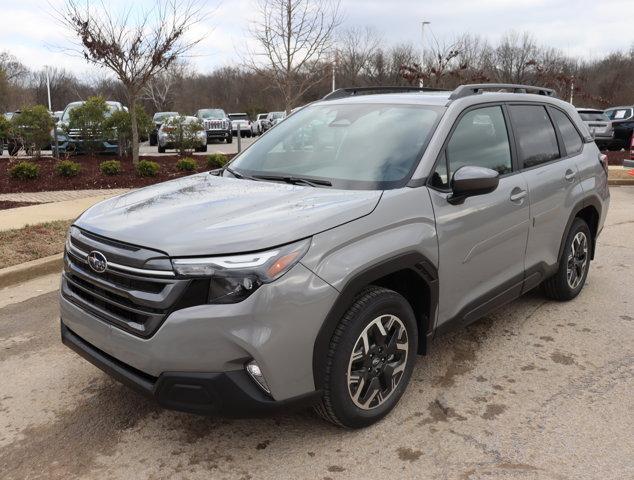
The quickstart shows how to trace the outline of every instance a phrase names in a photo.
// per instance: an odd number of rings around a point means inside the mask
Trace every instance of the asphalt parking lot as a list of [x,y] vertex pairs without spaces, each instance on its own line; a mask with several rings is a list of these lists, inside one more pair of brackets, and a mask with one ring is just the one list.
[[[227,144],[224,142],[215,142],[208,144],[208,152],[197,152],[193,155],[205,155],[216,152],[226,154],[237,153],[238,147],[237,138],[234,137],[232,144]],[[145,156],[166,156],[173,155],[177,152],[171,150],[163,154],[159,154],[157,146],[150,146],[148,142],[142,142],[140,145],[140,155]],[[241,138],[241,148],[244,149],[255,141],[259,137],[254,137],[250,138]],[[20,151],[18,155],[21,158],[29,158],[24,151]],[[41,154],[50,156],[53,153],[49,150],[43,150]],[[7,150],[4,153],[4,158],[9,158]]]
[[54,276],[45,278],[0,293],[0,477],[8,479],[137,478],[160,479],[277,479],[410,478],[471,480],[634,479],[634,298],[631,291],[634,284],[634,187],[612,187],[612,204],[585,289],[576,300],[566,303],[547,301],[538,289],[461,331],[435,339],[431,355],[419,359],[408,391],[395,411],[379,424],[361,431],[345,431],[325,423],[308,410],[270,418],[245,420],[206,418],[163,410],[108,377],[60,344]]

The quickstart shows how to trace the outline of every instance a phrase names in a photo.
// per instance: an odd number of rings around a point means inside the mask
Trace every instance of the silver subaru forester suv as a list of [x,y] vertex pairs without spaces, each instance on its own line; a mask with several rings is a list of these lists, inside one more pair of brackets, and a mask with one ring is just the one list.
[[403,88],[342,89],[293,114],[236,157],[227,167],[137,190],[94,205],[73,222],[67,240],[61,290],[61,326],[63,342],[103,370],[167,408],[196,413],[246,416],[266,413],[283,407],[313,405],[325,419],[347,428],[365,427],[387,415],[408,386],[417,355],[428,353],[435,335],[470,323],[541,284],[546,295],[557,300],[573,300],[584,285],[609,203],[605,160],[575,109],[548,89],[518,85],[464,85],[449,93]]

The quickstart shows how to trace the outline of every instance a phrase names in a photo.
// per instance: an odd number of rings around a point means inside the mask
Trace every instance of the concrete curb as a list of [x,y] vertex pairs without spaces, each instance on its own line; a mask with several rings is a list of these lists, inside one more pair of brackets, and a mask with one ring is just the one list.
[[4,288],[10,286],[27,281],[40,276],[61,271],[63,264],[63,258],[61,253],[54,255],[5,268],[0,270],[0,288]]

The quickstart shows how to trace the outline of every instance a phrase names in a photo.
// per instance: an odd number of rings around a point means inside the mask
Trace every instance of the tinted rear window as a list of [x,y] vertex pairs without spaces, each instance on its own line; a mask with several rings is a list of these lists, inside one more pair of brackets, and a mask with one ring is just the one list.
[[608,118],[612,120],[629,119],[632,115],[632,109],[628,108],[622,109],[616,109],[606,110],[605,113]]
[[518,152],[520,160],[524,168],[530,167],[545,163],[560,157],[555,131],[552,123],[544,107],[536,105],[510,105],[509,109],[518,147]]
[[594,121],[605,122],[609,121],[609,118],[602,112],[591,112],[593,111],[586,112],[580,111],[579,114],[583,121]]
[[567,155],[573,155],[577,154],[582,150],[583,144],[583,140],[569,118],[560,110],[552,108],[551,111],[553,118],[558,127],[563,140]]

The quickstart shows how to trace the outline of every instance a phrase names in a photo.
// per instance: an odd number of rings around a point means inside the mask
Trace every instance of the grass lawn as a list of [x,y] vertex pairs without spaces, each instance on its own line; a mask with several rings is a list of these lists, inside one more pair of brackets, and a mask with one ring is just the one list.
[[0,232],[0,269],[55,254],[63,252],[65,237],[72,220],[64,220],[54,222],[35,225],[13,230],[4,231]]
[[626,179],[634,181],[634,176],[632,175],[628,175],[628,171],[633,169],[621,168],[617,169],[613,169],[615,168],[609,170],[609,179]]

